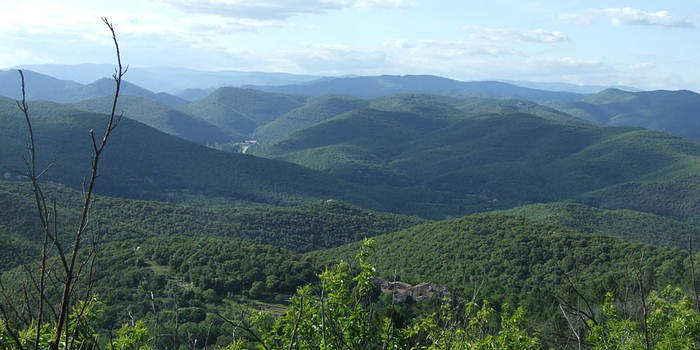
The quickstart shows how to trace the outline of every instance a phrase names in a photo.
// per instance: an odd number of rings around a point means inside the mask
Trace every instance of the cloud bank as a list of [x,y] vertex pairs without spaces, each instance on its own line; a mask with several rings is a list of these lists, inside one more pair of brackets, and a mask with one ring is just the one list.
[[465,25],[462,29],[466,32],[470,39],[483,41],[502,42],[523,42],[546,43],[552,43],[568,41],[568,36],[557,31],[549,31],[541,29],[530,30],[524,31],[498,27],[490,27]]
[[263,20],[283,20],[293,16],[308,14],[322,14],[334,10],[340,10],[348,8],[404,8],[413,5],[407,0],[161,0],[160,2],[177,9],[190,13],[201,13],[227,17]]
[[652,12],[626,7],[624,8],[616,8],[590,9],[580,13],[569,13],[560,15],[560,19],[566,22],[574,24],[590,24],[596,21],[598,18],[605,17],[609,18],[612,24],[619,25],[631,25],[658,26],[670,28],[697,28],[697,24],[689,20],[672,15],[669,11],[663,10]]

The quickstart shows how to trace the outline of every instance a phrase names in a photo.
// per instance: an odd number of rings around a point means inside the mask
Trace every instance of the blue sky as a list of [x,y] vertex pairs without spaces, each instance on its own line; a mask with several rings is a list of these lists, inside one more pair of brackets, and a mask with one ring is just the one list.
[[646,89],[700,89],[700,1],[552,1],[354,0],[167,0],[135,1],[24,0],[0,2],[0,67],[42,63],[112,63],[113,56],[107,31],[99,18],[106,15],[115,24],[125,61],[134,66],[173,66],[212,70],[276,71],[318,75],[435,74],[463,80],[498,79],[565,82],[579,84],[628,85]]

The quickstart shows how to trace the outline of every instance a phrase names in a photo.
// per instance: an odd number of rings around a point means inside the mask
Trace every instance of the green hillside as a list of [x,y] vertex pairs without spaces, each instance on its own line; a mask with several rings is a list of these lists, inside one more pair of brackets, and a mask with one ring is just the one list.
[[[99,296],[99,315],[93,324],[105,338],[109,339],[109,330],[117,329],[134,318],[147,324],[154,333],[162,333],[178,327],[184,339],[190,334],[204,340],[208,333],[210,344],[224,345],[231,342],[230,328],[221,321],[213,312],[225,313],[236,310],[235,304],[245,304],[255,308],[264,306],[284,310],[285,295],[293,294],[297,287],[315,280],[318,267],[313,259],[274,246],[260,245],[220,238],[158,237],[107,243],[100,245],[100,253],[96,261],[93,292]],[[20,268],[0,275],[5,290],[18,291],[22,289],[21,284],[26,278]],[[57,293],[49,284],[47,294],[54,297]],[[12,296],[20,299],[20,293]],[[50,296],[49,302],[56,302]]]
[[500,212],[504,214],[520,216],[536,221],[554,225],[565,226],[584,233],[603,235],[660,246],[684,249],[688,249],[688,238],[700,243],[700,227],[660,216],[626,209],[618,210],[609,210],[592,207],[577,203],[569,202],[551,202],[553,203],[535,204],[522,206]]
[[303,106],[292,110],[282,115],[278,118],[262,126],[255,131],[255,138],[264,141],[273,140],[290,134],[332,117],[349,111],[366,107],[368,102],[360,99],[341,96],[326,95],[314,98],[310,98]]
[[675,91],[656,91],[630,92],[617,89],[607,89],[596,94],[588,96],[578,101],[561,102],[551,103],[553,107],[580,118],[612,126],[636,126],[666,132],[694,140],[700,141],[700,94],[685,90]]
[[220,88],[203,98],[179,107],[182,111],[199,118],[216,126],[231,136],[241,135],[246,136],[251,134],[256,128],[269,122],[294,109],[304,105],[305,97],[264,92],[248,89],[226,87]]
[[366,184],[384,185],[407,184],[405,176],[391,168],[389,163],[394,157],[402,152],[406,142],[444,126],[444,122],[424,117],[413,113],[380,111],[375,109],[363,109],[348,112],[288,136],[267,147],[254,150],[255,154],[266,155],[298,163],[313,169],[324,171],[348,180]]
[[[663,288],[668,284],[690,287],[688,252],[628,242],[613,238],[579,233],[564,227],[541,223],[514,216],[482,214],[416,226],[399,232],[376,237],[376,250],[373,254],[373,260],[377,265],[377,273],[387,278],[396,278],[413,284],[428,281],[445,285],[468,296],[483,283],[479,295],[497,303],[507,302],[513,305],[524,305],[540,322],[537,328],[541,328],[554,317],[556,305],[555,295],[565,299],[570,293],[570,282],[593,303],[600,303],[606,290],[620,296],[637,281],[631,271],[642,255],[645,287],[655,289]],[[351,259],[360,247],[358,242],[341,247],[310,253],[314,257],[327,260]]]
[[370,109],[352,111],[292,134],[269,145],[252,150],[257,154],[282,159],[339,176],[348,181],[364,184],[419,188],[432,192],[450,193],[448,202],[426,202],[445,208],[444,213],[479,211],[491,208],[507,208],[530,202],[545,202],[575,199],[594,206],[612,209],[630,209],[652,213],[694,223],[698,223],[700,208],[700,180],[697,175],[700,168],[700,145],[677,137],[641,129],[601,127],[568,119],[509,112],[482,114],[457,113],[451,105],[425,104],[410,105],[394,103],[407,109],[401,112]]
[[[422,219],[367,210],[340,201],[322,201],[295,207],[223,208],[210,209],[192,206],[185,206],[153,201],[132,200],[101,196],[95,201],[91,216],[97,218],[99,230],[110,241],[127,239],[178,235],[187,236],[224,237],[256,243],[272,244],[299,252],[333,247],[409,227],[424,222]],[[3,269],[14,266],[25,257],[35,255],[42,237],[33,197],[26,182],[0,180],[0,223],[5,229],[0,238],[0,242],[10,242],[20,248],[21,256],[15,256],[11,251],[11,246],[0,244]],[[82,196],[80,192],[63,187],[46,185],[44,191],[49,197],[56,200],[62,231],[71,232],[78,216]]]
[[[221,131],[217,127],[202,120],[158,102],[145,98],[126,95],[119,98],[117,110],[128,118],[133,119],[164,132],[199,144],[208,145],[232,142],[231,138]],[[88,112],[107,114],[111,112],[113,96],[107,96],[99,98],[91,99],[72,104],[75,108]]]
[[[115,133],[111,143],[104,156],[97,188],[99,193],[115,196],[183,202],[195,202],[210,203],[214,197],[230,203],[236,201],[289,204],[329,198],[359,202],[372,206],[372,201],[352,186],[329,176],[292,164],[239,154],[227,153],[200,146],[161,132],[129,119],[124,119]],[[32,114],[39,158],[38,163],[41,168],[54,160],[54,166],[44,179],[79,189],[88,169],[91,149],[88,131],[94,129],[97,135],[105,123],[105,116],[91,113],[63,113],[59,111],[48,114]],[[26,137],[25,125],[14,102],[8,99],[0,99],[0,122],[4,126],[0,131],[0,157],[5,167],[23,169]]]
[[437,110],[441,110],[447,114],[450,109],[453,113],[453,117],[458,117],[459,112],[468,113],[512,113],[519,112],[537,115],[543,117],[553,119],[577,119],[556,109],[525,100],[507,99],[498,99],[474,97],[454,97],[438,95],[412,94],[396,94],[372,100],[371,107],[382,110],[410,112],[411,111],[418,113],[424,111],[435,116]]

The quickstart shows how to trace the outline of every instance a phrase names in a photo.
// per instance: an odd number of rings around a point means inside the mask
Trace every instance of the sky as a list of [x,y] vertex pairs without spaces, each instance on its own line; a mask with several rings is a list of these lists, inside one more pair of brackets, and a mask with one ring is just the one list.
[[134,67],[170,66],[207,70],[258,71],[321,75],[433,74],[461,80],[514,80],[599,85],[623,85],[646,89],[690,89],[700,92],[700,0],[634,1],[558,0],[554,1],[502,0],[475,1],[465,0],[124,0],[117,1],[81,0],[0,0],[0,68],[43,63],[69,64],[114,62],[114,52],[108,30],[99,18],[105,16],[114,24],[122,51],[123,61]]

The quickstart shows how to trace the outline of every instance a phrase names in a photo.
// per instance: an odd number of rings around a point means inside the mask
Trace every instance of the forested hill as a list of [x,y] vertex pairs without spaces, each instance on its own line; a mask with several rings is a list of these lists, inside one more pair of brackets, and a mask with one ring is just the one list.
[[[158,131],[138,122],[124,118],[115,132],[112,142],[104,155],[98,185],[98,193],[126,197],[187,202],[205,198],[210,202],[215,196],[229,202],[238,201],[289,204],[329,198],[355,201],[351,198],[361,198],[362,194],[351,185],[330,176],[297,165],[240,154],[228,153],[201,146]],[[104,128],[106,116],[92,113],[67,113],[63,110],[51,111],[37,111],[32,109],[33,103],[30,107],[37,144],[38,165],[42,167],[54,162],[51,170],[44,179],[79,189],[90,163],[91,146],[88,131],[94,128],[96,135]],[[15,102],[9,99],[0,99],[0,122],[4,126],[0,131],[0,159],[5,167],[22,169],[24,165],[23,156],[26,151],[26,127]],[[371,200],[356,201],[371,205]]]
[[[478,214],[461,218],[420,225],[395,233],[376,237],[376,249],[372,255],[378,275],[411,283],[430,282],[446,285],[466,296],[472,296],[475,292],[498,304],[507,302],[511,305],[524,305],[536,321],[537,328],[548,337],[563,330],[552,325],[565,323],[557,307],[557,300],[578,300],[574,288],[592,303],[601,304],[606,291],[621,297],[638,283],[634,268],[642,269],[645,288],[660,289],[669,284],[691,289],[690,266],[687,251],[655,247],[602,236],[583,234],[560,226],[545,224],[514,216]],[[309,254],[324,260],[350,259],[359,250],[360,242]]]
[[[126,95],[119,98],[117,110],[123,113],[125,117],[136,120],[161,131],[199,144],[208,145],[227,143],[234,140],[231,135],[226,134],[214,125],[196,117],[169,106],[147,98]],[[89,112],[107,114],[111,112],[113,96],[106,96],[87,100],[72,104],[77,109]]]
[[[485,279],[485,295],[501,295],[518,302],[550,293],[567,284],[565,275],[576,273],[581,285],[599,291],[615,291],[625,286],[619,284],[629,277],[624,275],[630,259],[643,253],[645,266],[650,269],[647,277],[649,284],[663,287],[667,284],[685,285],[691,281],[683,279],[689,272],[682,268],[688,253],[678,250],[651,246],[598,235],[585,234],[560,226],[543,223],[515,216],[490,214],[477,214],[460,218],[419,225],[394,233],[375,237],[377,250],[374,255],[380,275],[392,278],[395,269],[401,281],[415,283],[431,281],[469,290],[474,287],[474,283]],[[309,254],[331,260],[351,257],[357,250],[360,243],[355,243]]]
[[[103,196],[99,196],[94,204],[91,216],[95,219],[104,240],[115,241],[133,238],[183,236],[223,237],[258,243],[271,244],[300,252],[333,247],[381,234],[393,232],[425,221],[419,218],[378,212],[359,208],[339,201],[325,200],[301,206],[287,207],[229,208],[210,209],[151,201],[132,200]],[[0,180],[0,222],[4,226],[0,239],[7,244],[0,245],[3,269],[7,269],[37,254],[42,239],[33,197],[27,182],[10,182]],[[77,223],[82,196],[80,192],[68,188],[44,185],[45,194],[56,200],[61,232],[71,232]],[[19,250],[20,256],[16,256],[12,251],[13,247]]]
[[588,96],[577,101],[554,102],[549,105],[577,117],[606,125],[617,126],[636,126],[666,132],[700,142],[700,94],[688,90],[670,91],[665,90],[632,92],[616,89],[607,89],[596,94]]
[[[449,106],[420,104],[425,108],[402,110],[383,110],[372,108],[350,111],[294,133],[271,144],[253,149],[253,153],[288,161],[333,174],[350,182],[368,185],[388,185],[421,188],[430,193],[450,193],[447,200],[423,200],[444,213],[483,211],[489,208],[506,208],[530,202],[545,202],[572,199],[589,205],[611,209],[629,209],[656,214],[696,224],[700,222],[700,176],[700,144],[667,134],[640,129],[603,127],[561,118],[551,115],[546,117],[522,112],[463,113]],[[403,210],[427,210],[411,202],[406,202]]]
[[[573,202],[552,202],[525,205],[502,211],[495,211],[500,213],[525,217],[535,221],[568,227],[584,233],[603,235],[660,246],[687,249],[690,241],[695,242],[700,242],[700,227],[692,224],[675,220],[658,215],[626,209],[616,210],[597,208]],[[697,244],[693,248],[698,249]]]
[[[230,329],[214,312],[227,313],[240,308],[239,304],[251,300],[265,300],[276,303],[275,309],[284,312],[283,302],[301,286],[315,281],[319,266],[314,259],[274,246],[254,244],[230,239],[206,237],[166,237],[162,236],[115,242],[103,243],[96,261],[93,292],[99,299],[99,315],[91,324],[103,336],[109,337],[109,332],[134,319],[148,324],[154,334],[161,334],[177,328],[184,336],[198,337],[203,344],[208,334],[210,344],[226,345],[232,341]],[[23,269],[19,268],[0,275],[5,290],[21,290],[25,277]],[[51,285],[46,288],[49,301],[53,302],[58,293]],[[19,293],[10,298],[21,298]]]
[[305,98],[301,96],[265,92],[248,89],[225,87],[216,90],[205,97],[180,107],[181,110],[216,126],[221,130],[231,135],[250,135],[258,127],[272,121],[285,113],[301,106],[305,103]]

